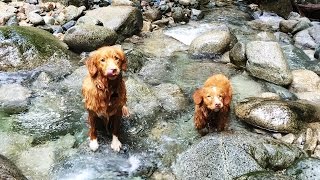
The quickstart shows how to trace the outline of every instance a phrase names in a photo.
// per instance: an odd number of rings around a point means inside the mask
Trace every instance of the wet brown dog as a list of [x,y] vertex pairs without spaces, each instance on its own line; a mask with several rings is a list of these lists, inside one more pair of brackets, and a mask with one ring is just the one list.
[[[127,67],[127,61],[124,52],[119,47],[107,46],[98,49],[90,54],[86,62],[86,66],[89,72],[83,82],[82,91],[85,101],[85,106],[88,112],[88,122],[90,126],[89,133],[90,143],[89,145],[92,151],[96,151],[99,146],[97,138],[97,132],[98,124],[104,124],[105,128],[109,129],[111,126],[112,137],[111,148],[115,151],[119,151],[122,145],[118,138],[119,134],[121,116],[128,116],[129,114],[126,104],[127,99],[125,83],[122,77],[122,71],[126,71]],[[97,122],[102,120],[102,123]]]
[[232,89],[231,84],[227,77],[221,74],[217,74],[209,77],[202,88],[196,90],[193,95],[193,99],[195,104],[194,123],[197,130],[202,134],[204,134],[202,130],[205,128],[212,129],[216,129],[217,131],[221,131],[225,130],[228,120],[230,105],[232,98]]

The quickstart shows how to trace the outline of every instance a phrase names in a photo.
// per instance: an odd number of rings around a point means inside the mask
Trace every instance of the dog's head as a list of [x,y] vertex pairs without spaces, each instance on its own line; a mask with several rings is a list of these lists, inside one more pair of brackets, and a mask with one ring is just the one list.
[[228,98],[226,94],[223,90],[224,89],[214,86],[210,87],[204,87],[196,90],[193,95],[193,99],[195,104],[198,105],[203,105],[212,110],[216,112],[217,112],[222,108],[224,107],[228,100]]
[[103,76],[107,77],[108,79],[112,80],[116,79],[121,72],[122,71],[126,71],[127,69],[127,61],[124,53],[123,50],[117,47],[113,46],[106,46],[100,48],[94,52],[90,53],[89,57],[86,62],[86,65],[91,76],[91,77],[95,77],[98,73]]

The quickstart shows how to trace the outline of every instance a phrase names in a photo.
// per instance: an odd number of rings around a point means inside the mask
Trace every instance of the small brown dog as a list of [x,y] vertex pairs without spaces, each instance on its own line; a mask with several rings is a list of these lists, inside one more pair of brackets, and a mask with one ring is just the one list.
[[124,52],[119,48],[111,46],[107,46],[98,49],[90,54],[86,62],[86,65],[89,72],[83,82],[82,91],[85,101],[85,106],[88,112],[88,122],[90,126],[89,133],[90,143],[89,145],[92,151],[96,151],[99,146],[97,138],[97,129],[99,124],[104,124],[104,128],[109,129],[111,126],[112,138],[111,148],[115,151],[119,151],[122,145],[118,138],[119,134],[120,122],[122,116],[128,116],[129,114],[126,104],[127,99],[125,83],[122,77],[122,71],[126,71],[127,67],[127,61]]
[[193,95],[193,98],[195,105],[194,121],[196,129],[202,134],[203,134],[202,130],[205,128],[212,129],[216,129],[219,131],[225,130],[226,126],[228,122],[228,117],[230,108],[230,104],[232,99],[232,89],[231,84],[227,77],[221,74],[210,76],[207,80],[202,88],[196,90]]

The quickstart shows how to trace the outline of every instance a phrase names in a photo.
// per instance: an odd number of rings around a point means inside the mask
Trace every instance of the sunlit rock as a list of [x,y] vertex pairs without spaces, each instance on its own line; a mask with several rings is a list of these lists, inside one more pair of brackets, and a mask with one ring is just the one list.
[[294,70],[293,72],[292,70],[293,80],[289,88],[290,91],[296,93],[303,92],[307,92],[320,91],[320,78],[317,74],[312,71],[306,70]]
[[305,158],[307,159],[302,159],[296,162],[289,168],[285,171],[285,174],[290,176],[294,176],[295,178],[304,180],[317,179],[319,176],[320,178],[320,160],[315,158]]
[[246,68],[250,73],[251,75],[279,85],[289,85],[292,81],[292,75],[289,69],[289,67],[286,59],[279,44],[276,42],[252,41],[246,45],[246,49],[247,61]]
[[1,143],[0,150],[0,154],[1,154],[11,159],[16,159],[19,155],[22,152],[30,148],[31,148],[32,145],[31,144],[33,140],[33,138],[29,136],[16,133],[12,132],[0,132],[1,139],[0,140],[0,145]]
[[251,133],[239,132],[227,133],[212,134],[204,137],[198,142],[194,144],[187,150],[180,154],[173,165],[173,171],[178,179],[197,179],[205,177],[209,179],[231,179],[250,172],[271,169],[280,170],[289,167],[295,160],[306,156],[303,152],[294,146],[290,146],[272,138]]
[[248,98],[236,106],[235,111],[238,118],[243,121],[252,125],[265,129],[276,132],[281,132],[286,133],[291,132],[295,132],[302,128],[304,122],[312,122],[319,121],[319,113],[318,108],[310,104],[305,103],[297,101],[285,101],[268,99],[258,98]]

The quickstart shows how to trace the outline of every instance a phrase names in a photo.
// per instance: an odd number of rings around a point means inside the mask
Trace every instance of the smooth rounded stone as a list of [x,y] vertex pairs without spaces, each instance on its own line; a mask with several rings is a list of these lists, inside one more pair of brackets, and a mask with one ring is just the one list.
[[293,12],[289,12],[291,13],[289,14],[287,19],[290,20],[299,20],[301,17],[299,13],[295,12],[291,11]]
[[50,25],[54,25],[55,23],[55,19],[51,16],[45,15],[47,16],[43,16],[43,21],[44,19],[45,24]]
[[23,180],[27,180],[27,178],[23,175],[21,171],[14,163],[4,156],[0,154],[0,179],[12,179]]
[[285,45],[289,45],[293,44],[293,40],[292,39],[288,34],[281,32],[275,32],[274,35],[275,35],[278,42],[282,45],[282,44]]
[[105,28],[110,29],[116,32],[120,36],[120,40],[124,39],[125,37],[129,37],[137,33],[139,33],[142,28],[143,22],[141,11],[134,7],[128,6],[107,6],[109,7],[104,7],[92,10],[86,11],[85,17],[86,16],[93,17],[98,19],[102,23]]
[[75,20],[79,18],[82,14],[86,8],[85,6],[78,7],[71,5],[67,7],[64,10],[65,16],[65,20],[68,21]]
[[306,156],[301,150],[296,147],[288,145],[272,138],[257,134],[239,131],[236,131],[232,133],[226,133],[226,132],[210,134],[201,138],[199,142],[193,144],[185,151],[180,154],[172,166],[173,172],[176,175],[177,179],[211,179],[215,180],[228,179],[233,179],[247,173],[257,171],[263,171],[267,169],[273,169],[280,170],[289,167],[295,160]]
[[287,176],[282,174],[274,173],[276,172],[264,171],[260,171],[256,172],[251,172],[236,178],[233,180],[293,180],[293,178],[291,176]]
[[235,112],[237,117],[241,120],[254,126],[269,130],[269,131],[287,133],[292,133],[296,132],[302,128],[305,122],[319,121],[319,112],[318,108],[310,104],[304,102],[294,101],[288,101],[268,99],[258,98],[249,98],[239,103],[235,108]]
[[116,32],[115,31],[101,26],[89,25],[76,25],[69,29],[68,30],[65,34],[63,41],[67,44],[68,44],[69,48],[77,52],[81,52],[85,51],[87,52],[92,51],[98,48],[99,47],[106,45],[114,45],[118,37]]
[[263,13],[257,17],[258,19],[259,20],[263,22],[265,24],[272,27],[273,30],[277,30],[279,29],[279,25],[282,20],[283,20],[285,19],[281,17],[274,13],[263,11],[265,12],[261,12]]
[[18,113],[24,111],[28,109],[29,98],[31,97],[31,91],[27,88],[19,84],[2,84],[4,85],[0,85],[0,109],[1,109],[8,113]]
[[16,15],[11,17],[10,17],[6,23],[7,26],[17,26],[19,23],[19,21]]
[[292,81],[292,75],[289,68],[286,57],[284,55],[280,45],[276,42],[250,41],[252,42],[247,43],[246,48],[247,61],[246,68],[252,76],[280,85],[289,85]]
[[281,138],[280,140],[286,143],[291,144],[293,143],[296,138],[296,136],[294,134],[290,133],[282,137]]
[[303,50],[305,54],[309,57],[311,61],[315,61],[317,59],[314,58],[315,50],[307,49],[308,50]]
[[134,2],[129,0],[112,0],[111,3],[112,6],[133,6],[134,4]]
[[173,8],[172,9],[172,18],[175,20],[173,21],[177,23],[180,22],[188,22],[189,20],[185,11],[182,7],[175,7]]
[[285,171],[285,174],[291,176],[293,176],[298,179],[303,180],[317,180],[320,176],[320,160],[315,158],[304,158],[306,159],[301,159],[299,160]]
[[294,34],[298,32],[306,29],[310,27],[311,25],[311,23],[309,19],[305,18],[301,18],[299,21],[294,27],[292,31],[293,35]]
[[291,33],[296,25],[299,21],[295,20],[282,20],[281,22],[280,20],[279,28],[280,26],[280,31],[286,33]]
[[90,25],[94,25],[103,26],[102,22],[101,22],[95,17],[87,16],[83,16],[81,17],[77,20],[76,26],[77,25],[84,25],[82,24]]
[[289,87],[289,90],[294,93],[304,92],[308,92],[319,91],[320,89],[320,78],[317,74],[312,71],[308,70],[292,70],[293,80]]
[[230,32],[226,31],[209,31],[199,36],[192,41],[189,48],[189,53],[194,56],[199,57],[206,57],[213,58],[217,56],[218,55],[220,55],[229,50],[229,45],[231,42],[231,36]]
[[237,66],[237,67],[241,68],[245,68],[247,59],[246,56],[246,47],[245,43],[241,42],[237,42],[230,51],[229,58],[230,56],[230,62]]
[[303,92],[295,93],[295,95],[296,95],[298,99],[305,100],[318,104],[320,103],[320,91],[315,91],[311,92]]
[[272,25],[268,24],[267,24],[263,21],[259,19],[254,19],[256,20],[252,20],[248,22],[248,24],[252,29],[262,31],[271,31],[273,30]]
[[280,100],[280,96],[278,94],[271,92],[265,92],[263,93],[258,97],[271,99]]
[[45,24],[44,20],[38,13],[34,12],[30,12],[27,17],[28,17],[29,21],[34,25],[40,25]]
[[51,27],[53,31],[53,34],[56,34],[64,32],[63,28],[59,25],[52,25]]
[[13,6],[6,4],[8,3],[0,2],[0,13],[1,11],[0,15],[2,12],[12,13],[16,13],[17,12],[17,8],[16,8]]
[[2,26],[6,25],[7,21],[12,17],[15,16],[15,13],[1,12],[0,13],[0,25]]
[[309,28],[308,29],[310,35],[315,41],[319,46],[320,42],[320,25],[315,25]]
[[170,112],[179,111],[186,109],[188,103],[181,90],[180,87],[174,84],[166,83],[165,83],[154,87],[153,89],[158,100],[160,101],[161,105],[164,109],[165,110]]
[[127,70],[132,73],[136,73],[140,71],[141,69],[145,64],[148,60],[146,56],[142,53],[142,51],[136,48],[128,48],[128,50],[125,46],[125,44],[122,44],[122,48],[124,49],[126,53],[128,69]]
[[314,49],[318,46],[317,45],[315,41],[311,35],[309,33],[308,29],[304,29],[306,30],[303,30],[295,34],[293,38],[295,43],[294,45],[298,47],[299,48],[304,49],[309,48]]

